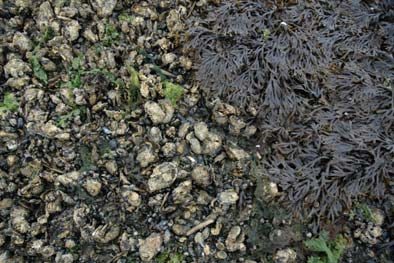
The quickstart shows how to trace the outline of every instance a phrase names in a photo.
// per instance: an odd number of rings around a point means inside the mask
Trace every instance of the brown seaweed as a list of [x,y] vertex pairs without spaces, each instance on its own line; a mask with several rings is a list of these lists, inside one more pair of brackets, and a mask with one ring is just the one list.
[[386,189],[386,183],[394,174],[394,60],[393,56],[394,42],[394,0],[388,0],[377,3],[368,1],[228,1],[211,10],[207,17],[190,21],[190,46],[197,54],[196,80],[210,97],[219,97],[245,110],[250,103],[260,109],[256,121],[259,125],[260,143],[268,150],[262,165],[263,173],[277,183],[287,194],[287,203],[294,213],[303,218],[328,218],[334,220],[343,210],[351,207],[352,202],[362,194],[367,194],[373,197],[382,197]]

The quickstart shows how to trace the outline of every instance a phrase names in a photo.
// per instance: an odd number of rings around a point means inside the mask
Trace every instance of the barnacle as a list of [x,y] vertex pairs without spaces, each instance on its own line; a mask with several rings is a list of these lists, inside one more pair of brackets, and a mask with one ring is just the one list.
[[345,209],[350,208],[353,200],[363,193],[376,197],[383,197],[385,190],[385,182],[394,175],[394,83],[394,0],[376,1],[296,1],[237,1],[228,1],[213,9],[204,17],[190,21],[190,36],[189,47],[194,49],[198,60],[195,79],[210,97],[219,97],[243,109],[252,104],[259,109],[257,121],[260,131],[260,143],[270,149],[261,166],[264,173],[287,193],[287,205],[302,218],[318,218],[327,217],[333,220]]

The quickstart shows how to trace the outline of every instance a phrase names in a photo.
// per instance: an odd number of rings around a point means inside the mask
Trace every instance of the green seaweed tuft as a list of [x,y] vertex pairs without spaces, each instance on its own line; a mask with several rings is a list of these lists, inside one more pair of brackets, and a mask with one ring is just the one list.
[[14,95],[15,94],[9,93],[8,93],[4,96],[2,104],[1,102],[0,105],[0,116],[1,114],[7,111],[11,112],[15,112],[18,109],[19,105],[19,104]]
[[169,82],[165,81],[167,82],[164,82],[165,89],[164,90],[164,96],[171,101],[174,106],[177,106],[177,102],[181,99],[184,93],[184,88],[181,86],[180,85]]

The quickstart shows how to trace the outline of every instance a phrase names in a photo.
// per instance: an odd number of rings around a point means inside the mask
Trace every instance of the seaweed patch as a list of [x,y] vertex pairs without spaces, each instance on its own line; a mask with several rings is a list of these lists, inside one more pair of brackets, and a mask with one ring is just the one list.
[[361,194],[367,194],[372,197],[383,197],[386,183],[394,174],[394,66],[393,50],[394,46],[394,0],[380,1],[227,1],[212,9],[206,17],[190,20],[190,39],[188,47],[194,49],[198,61],[195,77],[197,82],[210,97],[218,97],[237,106],[246,111],[249,105],[255,106],[259,112],[257,120],[260,130],[260,143],[270,150],[261,165],[264,174],[277,183],[287,194],[287,204],[300,218],[328,219],[335,220],[342,211],[350,208],[353,201]]

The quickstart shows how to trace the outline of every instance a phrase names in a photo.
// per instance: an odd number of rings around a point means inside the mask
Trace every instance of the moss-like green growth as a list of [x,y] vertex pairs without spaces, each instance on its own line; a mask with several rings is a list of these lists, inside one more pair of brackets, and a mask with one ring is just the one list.
[[55,35],[55,33],[53,29],[49,26],[48,25],[45,29],[45,30],[41,38],[40,39],[40,44],[46,43],[48,41],[52,39]]
[[128,65],[127,64],[127,69],[129,73],[130,77],[130,81],[126,84],[127,86],[126,93],[127,91],[127,100],[129,108],[129,109],[133,109],[134,108],[140,103],[141,99],[140,88],[140,84],[139,80],[138,73],[132,66]]
[[30,63],[32,67],[34,76],[43,83],[46,84],[48,83],[48,78],[46,73],[39,61],[37,57],[34,55],[32,55],[30,59]]
[[115,26],[111,24],[107,23],[105,26],[105,29],[104,36],[101,42],[102,42],[103,45],[109,47],[113,45],[118,43],[120,34],[117,30]]
[[156,258],[156,262],[161,263],[182,263],[184,258],[182,254],[179,253],[171,254],[172,253],[168,250],[162,253]]
[[356,215],[360,215],[364,220],[371,221],[375,223],[376,223],[377,220],[372,211],[368,205],[364,203],[356,203],[356,204],[349,214],[349,219],[352,220],[353,220]]
[[68,68],[68,72],[67,72],[69,79],[69,81],[63,84],[65,86],[73,89],[75,88],[79,88],[83,85],[82,76],[84,71],[82,68],[84,57],[83,55],[79,55],[78,57],[73,58],[71,62],[71,66]]
[[93,164],[92,159],[91,149],[86,145],[83,145],[79,147],[79,153],[82,163],[80,171],[84,172],[85,171],[89,171],[91,168]]
[[269,29],[264,29],[262,33],[263,39],[266,41],[269,39],[271,32]]
[[333,240],[329,240],[328,232],[322,231],[318,238],[311,239],[304,242],[305,246],[311,251],[321,253],[326,255],[322,256],[312,256],[308,258],[308,263],[338,263],[341,256],[348,245],[348,241],[341,235],[339,235]]
[[164,82],[165,89],[164,90],[164,96],[171,101],[174,106],[177,106],[177,102],[181,99],[184,93],[184,88],[181,86],[180,85],[169,82],[165,81],[167,82]]
[[44,33],[35,40],[36,45],[29,60],[33,70],[33,75],[40,81],[45,84],[48,84],[48,78],[47,74],[43,68],[36,54],[40,49],[43,45],[55,36],[55,33],[51,27],[47,26],[45,29]]
[[119,21],[124,22],[126,22],[131,23],[135,18],[135,17],[126,13],[123,13],[118,16]]
[[65,128],[75,117],[80,115],[81,114],[81,110],[78,108],[76,108],[71,111],[63,115],[58,116],[57,120],[56,121],[56,125],[62,128]]
[[124,84],[121,78],[119,78],[114,74],[106,69],[94,69],[92,70],[83,72],[82,75],[93,74],[101,74],[115,87],[124,88]]
[[97,68],[95,69],[87,70],[83,68],[83,62],[85,58],[82,54],[77,57],[73,58],[69,67],[68,70],[69,81],[68,81],[62,85],[73,89],[82,87],[84,83],[83,76],[88,75],[102,74],[110,83],[116,87],[123,87],[124,85],[123,81],[119,78],[118,78],[111,72],[106,69]]
[[15,94],[9,93],[8,93],[4,96],[2,104],[1,102],[0,105],[0,115],[7,111],[12,112],[16,111],[18,109],[19,105],[19,104],[14,95]]

